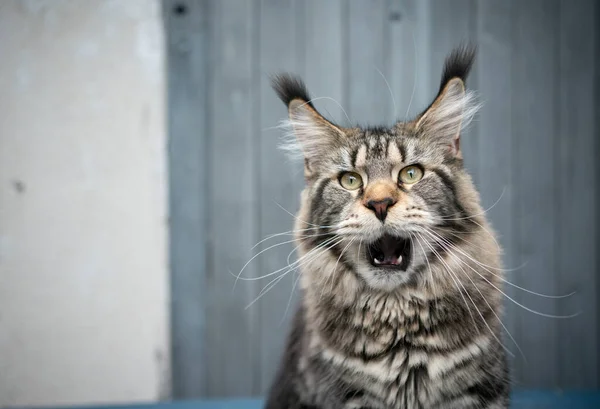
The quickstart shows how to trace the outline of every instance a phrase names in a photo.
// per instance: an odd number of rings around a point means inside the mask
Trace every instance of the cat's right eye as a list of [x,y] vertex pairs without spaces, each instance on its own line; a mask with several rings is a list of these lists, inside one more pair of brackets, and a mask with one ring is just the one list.
[[340,175],[339,181],[342,187],[348,190],[355,190],[360,188],[363,184],[362,177],[358,173],[352,172],[347,172]]

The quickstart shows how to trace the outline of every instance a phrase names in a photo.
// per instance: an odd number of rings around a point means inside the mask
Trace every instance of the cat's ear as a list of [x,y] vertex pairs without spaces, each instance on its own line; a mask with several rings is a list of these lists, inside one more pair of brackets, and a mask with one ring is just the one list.
[[424,137],[433,138],[450,147],[451,155],[461,158],[460,143],[460,133],[470,122],[480,107],[476,100],[474,92],[465,90],[465,81],[475,58],[475,48],[471,46],[464,46],[454,50],[446,60],[439,91],[437,96],[433,102],[415,121],[415,130]]
[[289,119],[283,123],[283,127],[288,131],[281,148],[292,156],[304,156],[306,168],[320,157],[327,154],[345,134],[343,130],[323,117],[314,107],[304,84],[299,78],[286,74],[273,77],[272,85],[279,97],[288,107]]

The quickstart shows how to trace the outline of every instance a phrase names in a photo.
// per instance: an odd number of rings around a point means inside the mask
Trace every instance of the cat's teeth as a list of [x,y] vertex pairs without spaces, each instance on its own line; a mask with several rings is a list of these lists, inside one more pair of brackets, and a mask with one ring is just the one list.
[[402,256],[399,256],[394,262],[394,264],[398,265],[401,264],[402,260]]
[[383,262],[378,259],[379,258],[374,258],[374,263],[376,264],[380,264]]

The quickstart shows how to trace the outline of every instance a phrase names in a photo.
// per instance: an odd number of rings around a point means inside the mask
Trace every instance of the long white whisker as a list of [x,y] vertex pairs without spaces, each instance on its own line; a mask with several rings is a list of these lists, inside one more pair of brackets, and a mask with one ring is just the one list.
[[492,209],[500,202],[506,191],[506,186],[504,186],[500,195],[496,201],[490,206],[482,211],[482,212],[474,214],[469,216],[457,218],[445,217],[431,217],[436,220],[453,221],[465,220],[470,219],[479,216],[484,215]]
[[[430,276],[432,291],[435,301],[436,305],[436,309],[437,308],[438,301],[437,303],[437,297],[435,289],[435,282],[430,264],[428,260],[427,254],[423,246],[420,242],[419,240],[415,240],[419,245],[421,249],[428,267],[429,272]],[[410,237],[413,237],[412,233]]]
[[502,249],[501,248],[498,242],[493,234],[487,229],[485,227],[474,220],[472,220],[470,221],[474,223],[478,226],[489,235],[494,242],[498,250]]
[[562,319],[567,319],[575,317],[579,315],[579,312],[574,314],[564,316],[548,314],[539,312],[528,307],[522,304],[515,300],[499,288],[486,277],[479,272],[471,266],[465,262],[465,265],[478,275],[490,285],[511,301],[516,305],[524,309],[525,310],[537,315],[549,318]]
[[480,262],[450,242],[446,239],[430,229],[424,229],[424,232],[428,233],[435,239],[443,241],[447,246],[449,246],[460,253],[474,263],[478,265],[497,278],[509,285],[513,287],[523,291],[540,297],[552,299],[560,299],[569,297],[575,294],[576,292],[564,295],[549,295],[535,292],[519,286],[513,283],[501,276],[489,270],[488,267],[492,267],[484,264]]
[[291,304],[291,301],[293,297],[294,291],[301,277],[301,271],[294,282],[294,283],[292,287],[286,308],[284,312],[284,314],[280,322],[280,326],[282,324],[286,317]]
[[[482,320],[492,335],[495,339],[503,348],[510,356],[514,357],[514,355],[501,341],[496,335],[479,309],[471,296],[465,287],[461,284],[465,292],[469,298],[472,304],[475,308]],[[439,259],[446,267],[446,269],[452,277],[453,274],[449,266],[443,261],[441,256],[434,250],[432,246],[430,246],[431,250],[435,252]],[[458,277],[454,278],[460,282]],[[429,246],[429,242],[425,241],[428,246]],[[463,273],[467,274],[466,273],[463,268]],[[477,326],[473,320],[475,326]],[[517,344],[517,348],[520,349]]]
[[332,97],[323,96],[321,97],[317,97],[313,98],[309,101],[308,101],[304,104],[303,104],[300,106],[306,105],[313,102],[318,100],[325,99],[330,100],[337,104],[344,114],[347,120],[348,120],[348,124],[351,124],[351,121],[348,115],[340,103]]
[[[245,308],[245,310],[249,308],[267,293],[288,274],[298,268],[301,265],[299,264],[294,267],[289,269],[274,279],[270,282],[261,290],[256,298],[249,304]],[[330,249],[337,244],[343,240],[343,238],[338,241],[334,243],[330,246],[322,250],[322,252],[318,254],[313,254],[313,257],[309,260],[311,261],[326,253]],[[313,252],[315,249],[305,255],[306,256]],[[309,262],[306,259],[305,262]]]
[[396,103],[394,97],[393,92],[387,80],[382,72],[373,64],[373,66],[375,69],[380,75],[384,81],[389,91],[391,99],[392,99],[393,106],[393,110],[394,118],[396,117],[397,111]]
[[300,246],[301,248],[302,243],[300,243],[289,252],[286,259],[287,264],[290,265],[291,259],[292,254],[297,251]]
[[[504,324],[494,309],[489,303],[479,288],[472,279],[469,275],[464,269],[465,268],[459,267],[463,273],[468,279],[479,293],[486,304],[491,311],[497,319],[519,351],[524,360],[527,361],[527,359],[524,353],[508,329]],[[460,263],[464,263],[462,259],[452,252],[450,248],[446,247],[446,249],[451,256]]]
[[274,201],[275,204],[295,219],[300,221],[308,225],[313,226],[320,228],[334,228],[340,226],[338,225],[328,226],[324,226],[313,224],[301,219],[286,209],[280,204],[278,202]]
[[[456,280],[449,267],[445,262],[439,253],[425,240],[423,238],[419,233],[417,233],[423,242],[424,242],[443,265],[445,270],[448,272],[451,278],[454,282],[468,310],[474,325],[477,328],[476,322],[471,309],[464,296],[459,285],[459,281]],[[468,293],[466,294],[470,297]],[[464,290],[464,285],[463,288]]]
[[[337,266],[345,251],[353,242],[356,238],[352,238],[346,246],[342,250],[340,255],[337,260],[332,273],[331,272],[331,277],[332,291],[335,280],[334,279],[335,273],[337,269]],[[327,283],[324,284],[322,288],[321,293],[321,299],[323,295],[323,290],[325,287]]]
[[[321,228],[334,227],[336,226],[319,226],[317,227],[312,227],[303,229],[293,230],[288,231],[269,235],[261,240],[252,247],[251,250],[252,250],[264,242],[270,239],[281,236],[289,235],[293,235],[297,233],[308,231],[317,230]],[[322,234],[326,234],[328,233],[324,233]]]
[[[441,229],[442,232],[449,234],[458,239],[480,250],[487,251],[487,249],[472,242],[466,239],[460,235],[450,230],[445,229]],[[512,272],[520,270],[524,268],[528,264],[526,260],[520,265],[514,268],[509,269],[496,267],[485,264],[479,262],[478,264],[492,269],[497,271],[506,272]],[[433,229],[428,229],[433,232]],[[427,229],[427,227],[424,228]]]
[[254,256],[250,258],[242,268],[238,274],[234,283],[233,289],[234,291],[237,284],[237,283],[246,267],[255,259],[263,253],[273,248],[290,243],[292,243],[296,241],[297,240],[293,239],[291,240],[290,240],[275,244],[268,247],[255,254]]
[[414,71],[413,80],[413,88],[411,94],[411,95],[405,116],[405,121],[407,120],[414,97],[416,91],[417,79],[417,60],[416,56],[417,52],[416,39],[414,33],[414,28],[411,32],[413,41],[414,53],[415,59],[414,68],[413,73]]
[[[459,263],[459,267],[463,273],[469,280],[479,293],[484,301],[488,306],[492,312],[496,317],[501,325],[507,333],[519,351],[521,355],[526,361],[526,357],[518,344],[508,329],[504,324],[493,308],[491,306],[481,291],[475,283],[463,268],[462,268]],[[464,261],[459,257],[448,247],[451,243],[444,241],[442,244],[445,248],[449,255],[453,257],[457,261],[464,264]]]
[[272,280],[260,291],[258,296],[250,303],[245,307],[245,311],[249,308],[261,298],[286,276],[287,272],[280,275]]
[[[263,279],[276,274],[286,269],[301,263],[303,259],[304,259],[310,256],[312,252],[321,248],[325,246],[330,243],[336,239],[341,239],[336,236],[326,240],[318,246],[313,249],[290,265],[289,263],[284,267],[270,273],[257,277],[241,277],[238,275],[236,276],[237,280],[248,281],[254,281]],[[278,243],[281,244],[286,244],[290,242]]]

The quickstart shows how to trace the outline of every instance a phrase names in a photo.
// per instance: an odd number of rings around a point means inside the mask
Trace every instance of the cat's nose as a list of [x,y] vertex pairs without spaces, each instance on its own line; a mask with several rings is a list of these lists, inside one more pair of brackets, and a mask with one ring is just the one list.
[[382,222],[384,222],[388,212],[388,208],[394,205],[397,201],[389,197],[387,197],[381,200],[370,200],[366,202],[365,206],[374,212],[377,218]]

